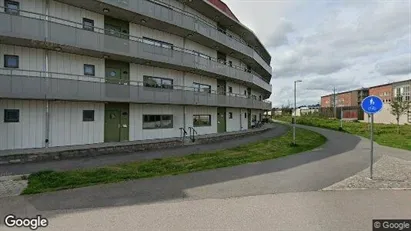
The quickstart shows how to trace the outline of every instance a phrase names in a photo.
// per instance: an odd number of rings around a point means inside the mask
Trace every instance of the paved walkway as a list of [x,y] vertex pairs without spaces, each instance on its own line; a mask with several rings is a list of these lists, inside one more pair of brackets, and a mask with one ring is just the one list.
[[[68,224],[77,223],[79,228],[84,227],[85,223],[96,226],[86,226],[98,229],[106,223],[108,231],[115,226],[123,230],[138,229],[175,230],[212,229],[251,230],[249,229],[266,230],[274,229],[289,230],[364,230],[371,229],[371,218],[411,217],[411,208],[407,202],[411,195],[411,191],[325,191],[315,192],[341,181],[369,167],[369,140],[348,134],[319,128],[299,126],[318,132],[326,136],[328,140],[326,144],[312,151],[288,156],[278,159],[232,167],[181,175],[137,180],[114,184],[101,185],[29,196],[0,198],[0,208],[8,208],[0,211],[0,217],[13,213],[23,217],[43,214],[55,221],[57,230]],[[394,149],[375,145],[375,162],[385,155],[405,159],[410,158],[411,152]],[[160,205],[142,205],[149,203],[155,203],[169,201]],[[262,196],[267,194],[278,194]]]
[[[147,231],[218,230],[247,231],[251,230],[312,231],[357,231],[372,230],[372,219],[380,219],[389,218],[406,219],[411,217],[411,209],[409,202],[411,191],[365,191],[311,192],[253,196],[249,197],[222,199],[209,199],[182,201],[173,201],[142,205],[136,205],[89,210],[53,212],[40,213],[48,219],[51,226],[37,230],[52,231],[94,230],[115,231],[119,230],[126,231],[138,230]],[[4,229],[12,231],[15,229]]]
[[161,150],[144,151],[133,153],[123,153],[93,157],[64,160],[20,164],[2,165],[0,167],[0,175],[8,175],[27,174],[47,169],[50,170],[60,171],[85,168],[98,167],[123,163],[134,161],[151,159],[178,156],[182,156],[195,153],[231,148],[250,143],[276,137],[285,134],[288,130],[288,126],[277,124],[267,124],[267,126],[271,126],[273,128],[260,134],[253,135],[207,144],[192,145]]

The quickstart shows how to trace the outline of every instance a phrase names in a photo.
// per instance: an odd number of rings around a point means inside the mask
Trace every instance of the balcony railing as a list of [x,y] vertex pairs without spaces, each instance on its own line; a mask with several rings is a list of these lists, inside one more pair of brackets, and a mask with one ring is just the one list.
[[266,110],[271,110],[271,102],[255,100],[243,95],[234,93],[220,92],[220,93],[215,90],[205,91],[201,91],[197,88],[188,86],[170,85],[158,88],[154,87],[148,87],[147,82],[130,80],[126,81],[117,79],[61,73],[14,69],[0,69],[0,98],[37,99],[60,100],[92,101],[111,102],[147,103],[158,104],[195,105],[261,109]]
[[[212,29],[216,32],[220,32],[222,33],[218,35],[221,36],[226,36],[225,40],[229,39],[237,42],[243,45],[245,49],[250,50],[245,53],[253,58],[254,58],[254,56],[251,52],[255,52],[264,63],[265,64],[269,66],[269,62],[265,56],[259,50],[255,49],[252,47],[242,39],[239,37],[242,35],[236,35],[227,31],[223,31],[216,26],[201,18],[196,15],[193,14],[182,9],[164,2],[156,0],[147,0],[145,1],[150,2],[157,5],[157,6],[162,7],[165,9],[170,9],[177,13],[178,13],[182,16],[185,15],[183,16],[189,17],[200,23],[208,28]],[[102,1],[106,3],[108,2],[106,1]]]
[[[235,65],[228,62],[219,60],[216,58],[208,56],[197,51],[175,46],[171,44],[161,43],[153,43],[152,41],[139,37],[119,32],[112,33],[114,32],[107,29],[96,27],[85,26],[81,23],[76,22],[52,16],[37,13],[28,11],[18,10],[18,14],[22,17],[33,18],[44,21],[52,22],[58,24],[67,26],[79,29],[93,32],[106,35],[108,36],[117,37],[131,41],[140,43],[154,47],[156,47],[167,50],[180,52],[196,57],[200,63],[206,63],[211,62],[211,65],[216,66],[223,65],[231,69],[241,71],[252,74],[254,76],[260,79],[260,84],[267,84],[270,86],[269,89],[260,85],[257,85],[271,92],[271,84],[267,83],[259,74],[254,71],[247,69],[247,67]],[[0,6],[0,9],[7,9]],[[3,14],[8,14],[4,12],[0,12]]]

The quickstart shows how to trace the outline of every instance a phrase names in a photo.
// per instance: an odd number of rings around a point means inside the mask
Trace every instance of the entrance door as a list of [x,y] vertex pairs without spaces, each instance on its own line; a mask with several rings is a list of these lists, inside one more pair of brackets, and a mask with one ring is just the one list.
[[226,93],[226,81],[222,80],[217,80],[217,93],[223,95],[227,94]]
[[226,132],[226,108],[217,108],[217,132],[220,133]]
[[110,103],[105,105],[105,117],[104,138],[104,142],[110,142],[129,141],[129,104],[114,103]]

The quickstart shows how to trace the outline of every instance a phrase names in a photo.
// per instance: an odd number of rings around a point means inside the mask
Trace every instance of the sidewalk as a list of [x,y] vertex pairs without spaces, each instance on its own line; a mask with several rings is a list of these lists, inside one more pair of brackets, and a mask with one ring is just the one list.
[[52,161],[29,163],[1,165],[0,170],[0,175],[6,176],[11,175],[28,174],[43,170],[50,170],[61,171],[86,168],[98,167],[136,161],[152,159],[187,155],[202,152],[226,149],[275,137],[283,135],[288,131],[288,127],[280,124],[269,124],[270,129],[261,133],[252,135],[244,136],[223,141],[204,144],[198,144],[171,148],[167,148],[129,153],[120,153],[116,154],[72,159]]

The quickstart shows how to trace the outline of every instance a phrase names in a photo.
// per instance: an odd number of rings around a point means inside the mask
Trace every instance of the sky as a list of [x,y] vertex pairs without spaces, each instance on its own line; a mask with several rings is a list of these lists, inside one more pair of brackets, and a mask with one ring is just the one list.
[[297,86],[297,105],[318,104],[321,96],[332,93],[334,86],[337,91],[343,91],[404,80],[411,79],[411,0],[223,0],[241,22],[253,31],[271,54],[272,59],[273,77],[271,81],[273,88],[270,100],[274,108],[293,103],[293,86],[295,80],[303,80]]

